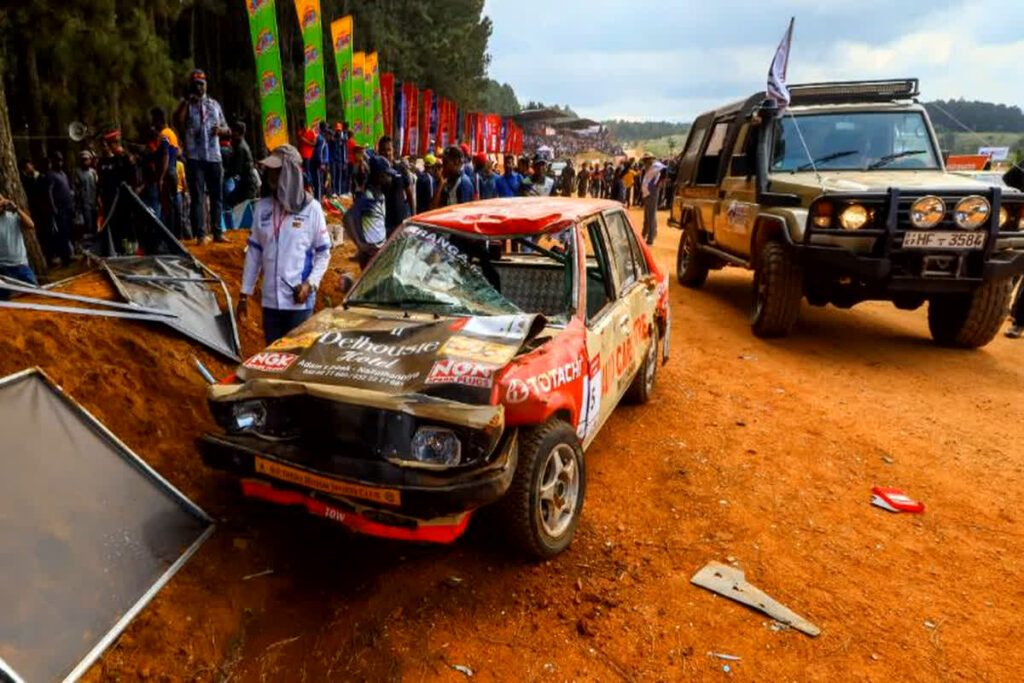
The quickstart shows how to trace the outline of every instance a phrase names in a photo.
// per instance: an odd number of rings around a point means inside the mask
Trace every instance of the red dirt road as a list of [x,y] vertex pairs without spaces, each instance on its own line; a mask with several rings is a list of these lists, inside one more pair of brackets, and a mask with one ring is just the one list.
[[[465,680],[452,666],[468,666],[480,681],[567,680],[718,680],[727,675],[738,680],[1017,680],[1024,665],[1020,613],[1024,603],[1024,504],[1024,422],[1019,404],[1024,343],[1002,339],[975,353],[940,349],[928,339],[924,310],[908,314],[887,304],[866,304],[849,311],[805,307],[792,338],[770,341],[756,340],[747,326],[750,274],[731,270],[714,273],[698,292],[672,284],[672,359],[661,369],[652,403],[617,410],[587,453],[588,488],[580,534],[565,555],[536,566],[512,557],[484,524],[473,524],[467,537],[451,548],[398,545],[348,535],[329,523],[245,503],[228,480],[199,466],[190,440],[207,425],[200,384],[187,373],[188,343],[140,329],[135,356],[168,377],[163,392],[126,356],[128,387],[149,393],[122,400],[79,363],[99,360],[83,334],[72,347],[43,346],[44,358],[33,362],[33,346],[61,331],[46,320],[25,317],[36,330],[4,343],[3,372],[38,362],[110,425],[123,405],[137,412],[144,424],[119,435],[219,520],[219,530],[94,668],[89,680],[120,679],[298,681],[343,680]],[[769,618],[689,584],[689,577],[708,560],[733,562],[747,572],[747,579],[822,628],[819,638],[772,628]],[[928,506],[921,516],[891,514],[868,505],[872,485],[898,485]],[[657,260],[673,273],[677,231],[663,227],[656,249]],[[231,270],[230,253],[206,260],[217,270]],[[246,352],[256,347],[256,325],[244,329]],[[170,422],[154,443],[152,416]],[[739,662],[712,659],[708,651],[739,655]]]

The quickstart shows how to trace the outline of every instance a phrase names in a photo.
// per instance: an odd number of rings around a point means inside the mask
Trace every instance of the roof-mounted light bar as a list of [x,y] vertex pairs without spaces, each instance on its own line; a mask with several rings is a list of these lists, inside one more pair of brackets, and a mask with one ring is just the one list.
[[914,78],[885,80],[798,84],[789,86],[792,106],[805,105],[895,101],[900,100],[909,100],[919,95],[918,79]]

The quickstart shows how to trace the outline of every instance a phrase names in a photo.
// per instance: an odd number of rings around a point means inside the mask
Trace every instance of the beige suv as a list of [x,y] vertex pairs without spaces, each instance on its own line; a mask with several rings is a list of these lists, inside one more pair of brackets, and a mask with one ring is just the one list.
[[785,336],[792,330],[804,296],[811,305],[847,308],[866,300],[890,300],[900,309],[913,310],[928,302],[928,321],[933,338],[941,344],[965,348],[984,346],[995,336],[1008,310],[1014,277],[1024,272],[1024,193],[946,172],[927,113],[917,101],[917,80],[902,80],[792,85],[792,105],[781,115],[761,92],[696,118],[679,161],[669,223],[682,230],[677,259],[677,278],[685,286],[700,287],[711,270],[737,265],[754,271],[751,323],[755,336]]

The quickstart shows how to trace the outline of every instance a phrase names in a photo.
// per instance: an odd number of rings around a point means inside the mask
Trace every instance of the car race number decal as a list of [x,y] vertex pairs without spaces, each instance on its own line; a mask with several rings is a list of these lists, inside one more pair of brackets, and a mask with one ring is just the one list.
[[374,487],[341,481],[284,465],[261,457],[255,456],[255,472],[283,481],[298,485],[335,496],[357,498],[394,506],[401,506],[401,496],[399,490]]

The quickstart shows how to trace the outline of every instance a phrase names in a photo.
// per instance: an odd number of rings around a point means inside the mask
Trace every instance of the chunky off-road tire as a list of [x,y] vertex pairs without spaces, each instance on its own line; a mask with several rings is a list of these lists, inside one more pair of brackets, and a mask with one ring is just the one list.
[[698,237],[696,224],[692,220],[684,226],[677,251],[677,279],[680,284],[695,289],[701,287],[707,279],[710,265],[708,256],[698,249]]
[[803,294],[803,271],[793,252],[780,242],[771,241],[766,243],[756,263],[753,286],[753,299],[751,313],[751,325],[754,335],[763,338],[788,336],[797,319]]
[[624,396],[625,401],[635,404],[644,404],[649,401],[653,391],[657,375],[659,356],[659,345],[657,329],[652,332],[651,341],[643,362],[637,372]]
[[563,420],[553,418],[538,427],[521,430],[516,473],[508,492],[496,505],[497,520],[504,528],[507,537],[528,557],[534,559],[546,559],[561,553],[570,543],[578,527],[583,504],[586,479],[582,446],[573,428]]
[[977,348],[988,344],[997,334],[1008,313],[1013,287],[1012,279],[1000,279],[986,282],[969,294],[933,296],[929,301],[928,314],[929,329],[935,341],[941,345],[959,348]]

